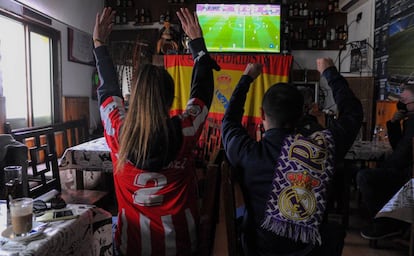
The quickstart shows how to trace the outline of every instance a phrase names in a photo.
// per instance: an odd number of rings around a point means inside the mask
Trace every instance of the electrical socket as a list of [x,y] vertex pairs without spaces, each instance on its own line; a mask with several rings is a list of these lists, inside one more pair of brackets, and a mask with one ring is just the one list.
[[359,23],[362,18],[362,12],[359,12],[356,17],[356,22]]

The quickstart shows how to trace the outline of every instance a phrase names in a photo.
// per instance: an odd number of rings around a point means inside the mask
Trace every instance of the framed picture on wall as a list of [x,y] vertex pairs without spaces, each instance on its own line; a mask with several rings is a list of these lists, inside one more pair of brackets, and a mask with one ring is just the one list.
[[68,60],[71,61],[83,64],[94,66],[95,64],[93,53],[93,43],[92,36],[85,32],[76,29],[68,28]]

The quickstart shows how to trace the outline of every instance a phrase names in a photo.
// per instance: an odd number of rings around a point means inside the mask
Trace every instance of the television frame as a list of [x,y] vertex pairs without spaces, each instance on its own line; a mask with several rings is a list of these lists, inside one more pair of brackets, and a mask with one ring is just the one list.
[[[235,53],[278,54],[282,53],[282,7],[281,3],[210,3],[203,2],[196,3],[195,7],[201,26],[208,51],[216,53]],[[221,42],[224,37],[220,36],[223,30],[217,31],[217,24],[225,26],[229,29],[224,31],[224,33],[231,36],[234,40],[228,40],[228,45],[212,45],[212,42]],[[220,11],[225,13],[227,7],[230,14],[224,14],[223,17],[230,16],[229,21],[222,19],[217,19],[209,18],[209,16],[219,15]],[[240,17],[236,18],[230,17],[232,12],[236,13],[239,10]],[[245,46],[248,41],[257,43],[257,46]],[[271,22],[265,12],[271,13],[271,18],[276,20]],[[242,33],[236,33],[238,27],[243,28]],[[257,15],[247,15],[252,11],[257,13]],[[268,39],[268,44],[260,44],[266,39]],[[243,42],[242,48],[237,46],[239,42]],[[256,29],[248,29],[252,24]],[[267,29],[270,25],[276,30]],[[206,12],[201,9],[212,8]],[[251,31],[252,36],[244,34]],[[259,35],[261,39],[257,39],[255,35]],[[273,38],[274,34],[275,30],[277,37]],[[208,22],[213,24],[208,27]],[[260,28],[260,26],[266,26],[266,28]],[[222,40],[214,40],[215,37]],[[241,20],[241,23],[235,23]],[[247,23],[246,27],[242,26]]]

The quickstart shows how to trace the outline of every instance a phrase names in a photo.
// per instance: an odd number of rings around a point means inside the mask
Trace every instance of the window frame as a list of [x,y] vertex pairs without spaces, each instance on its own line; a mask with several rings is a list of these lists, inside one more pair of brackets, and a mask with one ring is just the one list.
[[[61,32],[49,26],[43,24],[8,12],[4,10],[0,10],[0,15],[14,20],[23,24],[24,28],[25,46],[25,57],[26,89],[28,97],[28,109],[26,110],[27,116],[26,115],[27,120],[26,127],[33,127],[34,123],[32,101],[32,89],[31,74],[30,45],[30,31],[50,38],[51,40],[51,51],[50,49],[51,57],[51,86],[52,84],[51,93],[52,93],[51,98],[52,99],[51,106],[51,124],[62,122],[62,76],[61,67],[62,63],[61,52]],[[7,118],[7,114],[5,122],[10,124],[11,119]],[[10,127],[14,129],[18,127]]]

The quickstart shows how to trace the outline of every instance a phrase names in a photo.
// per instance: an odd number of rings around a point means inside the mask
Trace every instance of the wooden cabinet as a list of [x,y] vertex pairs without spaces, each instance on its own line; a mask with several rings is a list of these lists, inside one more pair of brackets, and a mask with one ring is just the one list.
[[282,12],[283,46],[289,50],[338,50],[344,47],[348,35],[347,28],[347,14],[339,11],[338,5],[337,1],[330,0],[328,1],[304,0],[288,0],[282,7]]
[[361,135],[363,140],[370,140],[372,137],[373,124],[374,98],[374,77],[345,77],[348,82],[351,89],[354,93],[360,100],[362,105],[364,114],[363,123],[361,129]]

